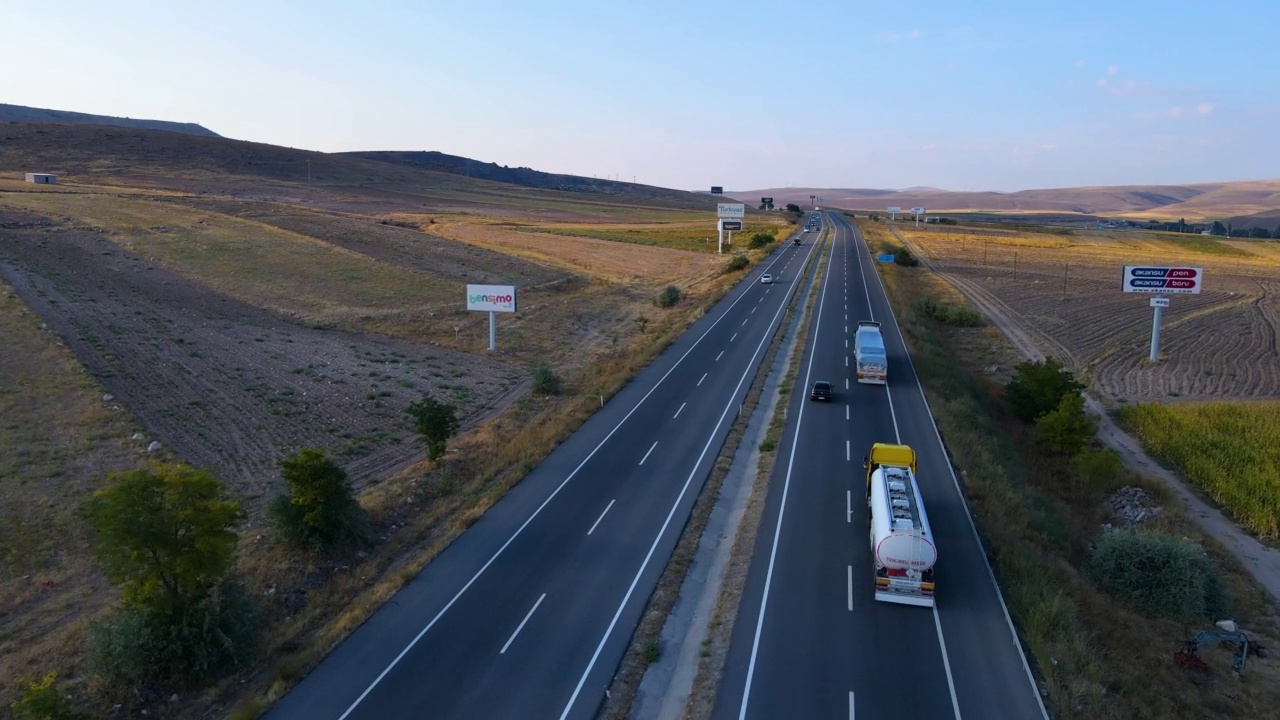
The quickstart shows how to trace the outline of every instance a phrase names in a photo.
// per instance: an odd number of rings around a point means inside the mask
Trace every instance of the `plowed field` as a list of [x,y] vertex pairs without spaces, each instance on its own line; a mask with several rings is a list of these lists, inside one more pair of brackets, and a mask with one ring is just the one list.
[[[1069,368],[1090,378],[1097,390],[1114,399],[1138,400],[1255,398],[1280,395],[1280,263],[1266,244],[1256,251],[1253,245],[1196,238],[1184,244],[1164,241],[1158,236],[1136,236],[1131,238],[1030,235],[1011,237],[905,229],[898,230],[937,268],[974,284],[1006,313],[1037,334],[1045,351],[1062,359]],[[1172,296],[1161,326],[1161,362],[1148,362],[1153,313],[1146,295],[1121,292],[1121,273],[1125,264],[1188,265],[1206,270],[1202,294]]]

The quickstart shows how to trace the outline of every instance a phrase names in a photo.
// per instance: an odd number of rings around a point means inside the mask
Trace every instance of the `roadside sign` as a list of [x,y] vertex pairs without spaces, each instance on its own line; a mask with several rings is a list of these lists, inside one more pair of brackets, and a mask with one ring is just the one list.
[[902,212],[901,207],[888,207],[886,212],[893,214],[899,214]]
[[771,197],[762,197],[761,201],[763,202],[761,203],[768,205],[773,203],[774,199]]
[[711,194],[722,195],[723,193],[723,186],[711,186],[711,191],[710,189]]
[[499,312],[517,312],[516,291],[515,286],[481,285],[467,284],[467,310],[476,311]]
[[743,218],[745,215],[745,205],[740,203],[717,203],[718,218]]
[[740,231],[742,228],[742,221],[732,220],[721,220],[720,222],[722,230],[729,231]]
[[915,215],[920,215],[925,214],[926,210],[922,207],[911,208],[911,213]]
[[1170,307],[1170,302],[1169,298],[1162,297],[1150,298],[1150,307]]
[[894,262],[895,256],[891,254],[882,254],[877,256],[877,261],[881,263],[890,263]]
[[1123,292],[1161,294],[1200,294],[1203,274],[1203,268],[1183,267],[1125,266],[1122,281]]

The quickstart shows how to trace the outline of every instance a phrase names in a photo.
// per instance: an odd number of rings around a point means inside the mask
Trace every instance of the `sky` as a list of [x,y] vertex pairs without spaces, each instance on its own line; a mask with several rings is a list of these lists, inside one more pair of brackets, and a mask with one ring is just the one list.
[[820,0],[802,3],[651,0],[647,2],[370,0],[364,3],[290,0],[156,1],[5,0],[0,22],[0,102],[89,113],[198,123],[226,137],[321,151],[434,150],[504,165],[694,190],[786,187],[996,190],[1131,184],[1178,184],[1280,177],[1280,57],[1274,49],[1280,1],[1250,0],[1208,3],[1131,0],[1055,2],[883,2]]

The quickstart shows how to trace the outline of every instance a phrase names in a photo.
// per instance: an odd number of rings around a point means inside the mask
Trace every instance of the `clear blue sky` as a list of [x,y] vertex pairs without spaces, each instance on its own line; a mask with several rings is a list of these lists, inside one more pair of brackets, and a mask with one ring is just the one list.
[[387,1],[374,3],[228,0],[224,2],[12,0],[0,20],[0,102],[102,114],[196,122],[228,137],[317,150],[435,150],[516,166],[698,190],[713,184],[741,190],[777,186],[902,188],[922,184],[954,190],[1000,190],[1087,185],[1186,183],[1280,177],[1280,58],[1275,49],[1280,1],[1234,0],[1219,3],[1130,0],[1055,2],[769,2]]

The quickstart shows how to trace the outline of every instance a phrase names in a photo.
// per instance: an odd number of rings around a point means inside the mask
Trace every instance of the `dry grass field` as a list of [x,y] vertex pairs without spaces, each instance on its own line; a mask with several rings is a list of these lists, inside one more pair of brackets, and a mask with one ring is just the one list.
[[[250,512],[242,534],[240,568],[251,589],[265,598],[268,633],[259,663],[249,674],[184,700],[181,717],[217,716],[248,696],[277,694],[470,523],[687,325],[743,274],[722,272],[726,258],[649,242],[714,224],[714,202],[693,196],[663,208],[654,197],[581,197],[324,155],[312,165],[316,186],[308,188],[301,158],[320,155],[206,138],[174,138],[143,131],[6,126],[0,181],[0,437],[0,594],[4,622],[0,640],[0,708],[17,694],[17,682],[55,669],[78,685],[83,682],[84,629],[115,597],[89,558],[88,534],[76,510],[107,474],[159,458],[212,468]],[[300,446],[322,446],[352,475],[379,541],[365,559],[297,557],[269,539],[263,501],[281,489],[276,462]],[[454,402],[467,422],[446,464],[428,464],[402,410],[423,395]],[[465,283],[512,283],[520,288],[520,312],[499,318],[498,353],[487,353],[487,315],[465,311]],[[553,399],[528,396],[530,370],[546,361],[564,378],[565,393]],[[40,188],[14,179],[28,165],[60,172],[60,185]],[[681,287],[686,299],[670,309],[657,308],[654,295],[669,283]],[[98,708],[102,717],[136,716],[137,708]]]
[[[1143,233],[1056,234],[1052,233],[999,233],[953,229],[917,229],[904,225],[895,229],[936,267],[976,287],[1004,312],[1035,331],[1046,348],[1110,399],[1128,401],[1184,399],[1230,399],[1280,396],[1280,259],[1271,243],[1225,243],[1209,238]],[[1173,296],[1162,323],[1161,363],[1148,363],[1152,311],[1144,295],[1122,293],[1119,282],[1124,264],[1145,264],[1202,266],[1205,271],[1204,291],[1199,295]]]

